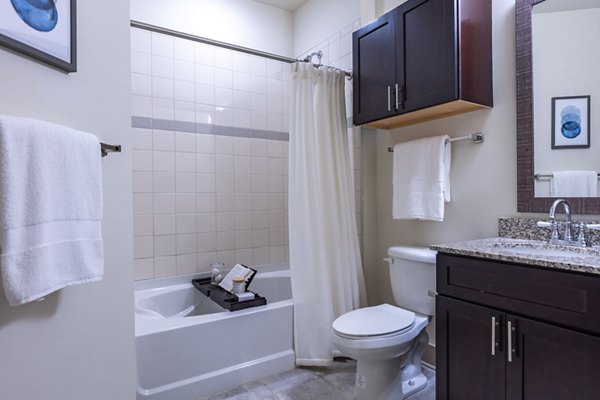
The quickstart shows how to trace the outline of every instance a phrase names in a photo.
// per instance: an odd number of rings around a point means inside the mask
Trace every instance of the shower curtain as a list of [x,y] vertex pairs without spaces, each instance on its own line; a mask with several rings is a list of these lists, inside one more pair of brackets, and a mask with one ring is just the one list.
[[333,347],[331,337],[332,323],[337,317],[366,303],[366,298],[355,216],[354,192],[349,150],[344,94],[344,72],[331,68],[315,68],[311,63],[298,63],[293,70],[289,155],[289,222],[291,279],[294,302],[294,338],[297,365],[329,365],[333,358]]

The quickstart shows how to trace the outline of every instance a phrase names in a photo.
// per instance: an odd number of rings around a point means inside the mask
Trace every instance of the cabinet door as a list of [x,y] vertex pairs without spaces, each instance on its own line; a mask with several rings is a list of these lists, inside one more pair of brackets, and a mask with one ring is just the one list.
[[508,348],[509,341],[507,337],[507,352],[511,351],[512,359],[507,361],[507,400],[564,400],[568,399],[587,400],[597,400],[600,396],[600,369],[597,364],[600,357],[600,338],[551,325],[509,315],[506,322],[513,328],[510,342],[512,350]]
[[456,0],[416,0],[405,3],[396,9],[397,71],[398,82],[401,88],[400,112],[408,112],[458,99],[457,42],[457,20],[455,6]]
[[394,13],[391,12],[355,32],[353,36],[353,118],[356,125],[384,118],[395,114],[393,90],[396,82],[395,69],[395,42]]
[[505,356],[502,333],[504,314],[492,309],[438,296],[436,302],[436,359],[437,369],[436,373],[437,387],[436,400],[505,400]]

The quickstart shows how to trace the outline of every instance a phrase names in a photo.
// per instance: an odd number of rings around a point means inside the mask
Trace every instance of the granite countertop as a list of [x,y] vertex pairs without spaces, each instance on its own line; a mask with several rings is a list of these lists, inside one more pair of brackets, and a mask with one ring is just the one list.
[[489,238],[446,244],[441,244],[430,246],[431,249],[442,253],[459,255],[511,262],[555,269],[574,271],[600,275],[600,247],[582,248],[571,246],[549,244],[543,241],[506,238]]

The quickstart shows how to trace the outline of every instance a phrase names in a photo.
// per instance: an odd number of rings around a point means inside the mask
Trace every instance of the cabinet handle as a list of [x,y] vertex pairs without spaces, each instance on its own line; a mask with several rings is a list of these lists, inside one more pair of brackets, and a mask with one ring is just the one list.
[[388,111],[391,111],[391,88],[389,85],[387,88],[388,104]]
[[494,356],[496,355],[496,349],[498,345],[497,338],[496,340],[497,335],[497,331],[499,324],[499,323],[496,318],[497,317],[492,317],[492,326],[491,347],[491,355]]
[[507,337],[508,343],[508,362],[512,362],[512,331],[513,329],[511,320],[510,322],[509,320],[507,324],[508,328],[508,333]]
[[517,325],[516,320],[514,323],[509,320],[507,324],[508,328],[508,334],[507,338],[508,344],[508,362],[513,362],[513,356],[518,356],[517,349]]
[[399,109],[399,86],[396,82],[395,87],[395,108],[397,112]]

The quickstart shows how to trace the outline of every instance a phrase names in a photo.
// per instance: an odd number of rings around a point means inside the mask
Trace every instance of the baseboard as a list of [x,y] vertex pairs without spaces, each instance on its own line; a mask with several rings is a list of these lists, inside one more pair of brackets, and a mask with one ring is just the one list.
[[423,354],[422,359],[422,363],[426,365],[426,366],[430,368],[435,369],[436,362],[435,351],[435,346],[430,344],[429,343]]

